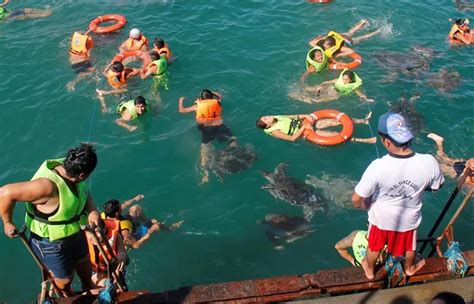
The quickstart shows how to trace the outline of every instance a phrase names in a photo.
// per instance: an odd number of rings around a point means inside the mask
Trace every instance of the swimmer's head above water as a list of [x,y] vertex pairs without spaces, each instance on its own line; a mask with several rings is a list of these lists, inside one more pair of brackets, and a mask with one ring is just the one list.
[[343,80],[344,84],[347,84],[352,83],[356,81],[354,72],[348,70],[343,73]]
[[274,116],[262,116],[257,119],[256,124],[257,128],[266,129],[270,128],[272,125],[278,121]]

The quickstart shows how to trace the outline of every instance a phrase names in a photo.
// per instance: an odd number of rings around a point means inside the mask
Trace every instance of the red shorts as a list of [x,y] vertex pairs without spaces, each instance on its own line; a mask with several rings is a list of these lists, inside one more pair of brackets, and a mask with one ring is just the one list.
[[404,232],[391,231],[379,229],[377,226],[370,224],[369,226],[368,241],[368,248],[372,251],[379,251],[383,249],[386,244],[387,246],[387,252],[396,257],[400,256],[404,256],[407,251],[416,251],[416,229]]

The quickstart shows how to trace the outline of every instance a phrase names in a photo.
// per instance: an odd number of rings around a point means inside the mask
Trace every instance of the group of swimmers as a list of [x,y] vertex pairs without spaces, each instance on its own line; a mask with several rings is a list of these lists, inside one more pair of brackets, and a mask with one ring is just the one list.
[[[36,198],[22,196],[25,184],[2,187],[0,193],[1,209],[4,221],[6,234],[11,237],[15,235],[15,227],[12,222],[11,215],[16,201],[32,202],[27,209],[29,227],[35,240],[37,255],[44,255],[46,240],[49,245],[56,240],[52,236],[53,229],[45,234],[45,230],[40,229],[41,225],[55,226],[55,221],[65,222],[72,227],[83,215],[71,211],[65,203],[59,203],[63,199],[80,200],[83,208],[93,214],[96,209],[91,204],[87,194],[81,193],[80,198],[73,197],[74,192],[82,191],[82,183],[94,170],[96,162],[88,158],[95,153],[90,146],[82,146],[69,151],[66,159],[46,161],[36,174],[34,180],[48,179],[54,183],[31,182],[27,187],[42,187],[43,191],[40,195],[49,196],[45,203],[56,208],[46,208],[54,214],[45,219],[41,218],[51,213],[36,210],[40,204]],[[138,128],[127,123],[147,112],[149,105],[143,96],[130,97],[127,93],[127,80],[138,75],[143,79],[153,76],[155,89],[168,86],[166,75],[168,64],[174,60],[172,54],[166,43],[160,38],[154,39],[152,51],[148,49],[148,40],[138,28],[133,28],[129,33],[129,38],[119,46],[120,54],[102,71],[112,89],[96,91],[103,112],[109,111],[104,96],[111,95],[121,95],[121,101],[117,108],[117,112],[120,116],[116,123],[132,132]],[[343,35],[333,31],[324,36],[318,36],[310,41],[311,49],[307,57],[307,70],[301,78],[302,87],[308,92],[316,93],[317,97],[310,102],[323,102],[336,99],[342,95],[357,94],[363,101],[374,102],[360,90],[362,79],[349,68],[344,68],[337,79],[325,82],[313,87],[306,87],[304,81],[309,74],[326,70],[331,64],[341,67],[336,58],[353,55],[354,51],[349,47],[379,34],[380,30],[358,37],[354,37],[355,33],[367,25],[367,21],[363,20]],[[116,257],[120,265],[117,269],[122,270],[129,260],[124,247],[139,248],[157,230],[172,230],[178,228],[182,222],[175,223],[168,228],[155,219],[147,220],[140,205],[132,206],[124,217],[121,213],[132,204],[144,197],[139,195],[121,204],[116,200],[110,200],[104,204],[104,211],[100,215],[107,242],[113,244]],[[238,144],[231,131],[222,121],[222,95],[216,92],[204,88],[192,106],[184,106],[185,97],[181,97],[178,102],[179,113],[195,112],[196,122],[201,134],[201,165],[204,169],[208,160],[206,156],[211,142],[215,140],[233,145]],[[337,119],[322,119],[314,114],[302,114],[298,115],[285,115],[263,116],[257,120],[257,126],[263,129],[265,133],[280,139],[293,141],[304,136],[306,130],[318,132],[322,137],[334,134],[323,129],[341,124]],[[89,30],[83,33],[79,32],[74,33],[71,41],[70,60],[72,65],[82,76],[93,71],[91,60],[91,51],[94,45]],[[95,271],[93,283],[102,285],[107,272],[96,246],[96,238],[91,231],[88,235],[90,261]],[[56,275],[59,283],[69,296],[71,280],[70,273],[60,273]],[[140,69],[126,68],[126,57],[138,57],[148,64]],[[462,22],[456,22],[457,30],[449,34],[455,39],[466,31],[466,19]],[[367,238],[367,233],[351,233],[349,243],[357,244]],[[346,140],[367,143],[376,143],[376,137],[366,139],[349,136]],[[429,135],[437,144],[440,156],[445,155],[442,149],[442,138],[435,135]],[[372,112],[363,119],[351,119],[352,123],[368,125]],[[78,232],[58,231],[59,239],[65,239]],[[201,182],[207,182],[210,176],[205,169]],[[82,162],[90,164],[90,168],[86,169]],[[50,189],[51,193],[45,194],[44,188]],[[58,208],[59,218],[53,218]],[[75,82],[67,87],[72,90]],[[349,261],[355,265],[359,263],[354,260]],[[459,162],[452,160],[453,165]],[[101,222],[95,219],[90,222]],[[358,60],[355,55],[354,63]]]

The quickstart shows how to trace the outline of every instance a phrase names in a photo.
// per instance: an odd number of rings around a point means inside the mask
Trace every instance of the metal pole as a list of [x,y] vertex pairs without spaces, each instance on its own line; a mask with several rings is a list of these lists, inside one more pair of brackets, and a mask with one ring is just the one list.
[[[471,173],[471,171],[468,167],[462,175],[457,185],[451,194],[450,198],[449,198],[437,219],[430,231],[427,237],[427,238],[431,238],[433,236],[441,222],[443,220],[446,213],[452,204],[458,194],[466,179]],[[428,242],[424,242],[419,251],[418,251],[421,256],[422,254],[428,244]]]

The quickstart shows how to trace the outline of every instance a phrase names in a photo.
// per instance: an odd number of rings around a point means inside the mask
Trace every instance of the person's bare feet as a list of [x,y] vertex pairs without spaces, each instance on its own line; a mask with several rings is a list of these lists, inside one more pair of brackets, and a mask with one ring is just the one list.
[[366,19],[362,19],[357,25],[357,27],[363,27],[369,24],[369,21]]
[[368,280],[373,280],[375,277],[374,270],[370,268],[367,262],[366,258],[364,258],[361,262],[361,266],[364,271],[365,275],[366,276]]
[[405,269],[405,273],[407,276],[411,276],[413,275],[421,269],[423,268],[426,263],[426,260],[423,259],[418,262],[410,269]]
[[173,230],[180,228],[181,226],[184,222],[184,220],[181,220],[181,221],[174,223],[169,227]]
[[443,143],[444,139],[444,138],[434,133],[430,133],[426,136],[436,142],[438,144],[439,144]]

